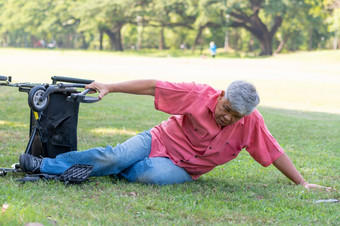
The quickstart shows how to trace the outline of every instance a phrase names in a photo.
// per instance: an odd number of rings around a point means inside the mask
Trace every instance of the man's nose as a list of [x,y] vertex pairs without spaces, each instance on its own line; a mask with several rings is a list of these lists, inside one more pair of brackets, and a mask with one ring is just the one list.
[[228,114],[227,114],[223,116],[227,121],[231,121],[231,116]]

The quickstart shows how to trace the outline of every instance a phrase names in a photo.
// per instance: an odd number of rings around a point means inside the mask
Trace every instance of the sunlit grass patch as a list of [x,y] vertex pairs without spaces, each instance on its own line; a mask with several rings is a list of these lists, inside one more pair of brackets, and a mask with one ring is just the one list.
[[137,134],[140,132],[136,131],[128,130],[124,128],[120,129],[116,128],[98,128],[90,130],[91,133],[98,136],[105,135],[127,135],[132,136]]
[[29,126],[27,124],[15,122],[7,121],[0,120],[0,126],[5,126],[16,127],[20,127],[25,128]]

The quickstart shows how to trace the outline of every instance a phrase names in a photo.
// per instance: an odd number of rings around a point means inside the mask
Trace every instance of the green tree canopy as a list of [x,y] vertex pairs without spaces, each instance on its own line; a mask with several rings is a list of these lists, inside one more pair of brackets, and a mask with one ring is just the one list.
[[42,1],[30,0],[0,0],[0,45],[36,47],[37,40],[56,41],[59,47],[66,48],[96,48],[103,49],[107,48],[116,51],[123,51],[126,47],[134,46],[138,49],[143,48],[178,48],[183,43],[195,50],[198,45],[207,47],[209,42],[213,40],[221,47],[229,43],[230,49],[247,49],[237,44],[250,42],[254,39],[254,44],[249,45],[248,51],[259,51],[261,55],[271,55],[274,51],[277,53],[283,50],[295,51],[300,49],[337,48],[339,36],[339,0],[196,0],[73,0],[46,0]]

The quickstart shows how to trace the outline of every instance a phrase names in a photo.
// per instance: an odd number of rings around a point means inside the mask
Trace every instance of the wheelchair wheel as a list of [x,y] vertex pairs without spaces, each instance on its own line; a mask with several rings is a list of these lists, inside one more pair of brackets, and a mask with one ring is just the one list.
[[41,98],[44,94],[46,90],[47,89],[43,86],[36,86],[30,90],[28,97],[28,104],[33,111],[40,112],[46,109],[48,105],[49,101],[49,96],[48,96],[43,100],[41,100]]

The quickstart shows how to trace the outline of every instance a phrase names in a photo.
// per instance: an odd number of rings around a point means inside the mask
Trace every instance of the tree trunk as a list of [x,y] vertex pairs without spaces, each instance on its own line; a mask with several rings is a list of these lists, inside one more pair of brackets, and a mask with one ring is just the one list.
[[159,47],[159,50],[163,50],[165,47],[164,32],[164,25],[162,25],[160,31]]
[[337,36],[334,37],[333,46],[333,50],[337,50],[338,48],[338,40]]
[[82,44],[81,48],[84,49],[88,49],[89,45],[88,41],[87,43],[83,32],[79,33],[81,34]]
[[260,43],[261,50],[260,55],[261,56],[272,55],[273,51],[272,53],[272,37],[270,37],[270,35],[266,33],[267,34],[263,34],[263,38],[259,39]]
[[234,49],[237,51],[241,49],[242,48],[241,44],[242,46],[242,41],[240,37],[239,29],[236,29],[235,34],[236,40]]
[[110,50],[114,50],[115,49],[116,35],[116,34],[109,30],[105,30],[105,32],[108,36],[110,41]]
[[136,47],[138,51],[139,50],[142,48],[143,39],[144,25],[142,23],[138,23],[137,32],[138,30],[137,43]]
[[1,43],[1,47],[7,47],[8,45],[8,33],[5,33],[3,37],[3,41],[4,40],[2,44]]
[[309,32],[309,39],[308,46],[308,50],[312,50],[313,46],[313,28],[310,28],[308,32]]
[[295,32],[290,32],[292,33],[289,33],[286,35],[285,36],[281,41],[280,39],[280,43],[277,48],[275,52],[273,53],[277,54],[280,53],[286,44],[287,42],[294,33]]
[[198,45],[202,32],[204,29],[204,27],[200,27],[196,36],[194,43],[192,47],[192,52],[194,52],[196,48],[197,44]]
[[123,51],[121,37],[121,31],[122,25],[119,25],[115,27],[111,30],[107,29],[102,30],[108,35],[108,36],[110,40],[110,49],[112,50],[119,51]]
[[118,51],[123,51],[122,41],[121,32],[121,27],[122,29],[121,25],[118,29],[117,33],[116,31],[117,36],[115,44],[115,50]]
[[230,12],[230,14],[234,19],[231,25],[233,27],[243,27],[253,35],[260,43],[261,51],[260,56],[268,55],[272,55],[272,40],[274,35],[282,23],[282,16],[277,16],[274,18],[274,22],[272,27],[269,31],[266,26],[259,17],[259,12],[262,7],[262,0],[251,0],[253,14],[249,16],[245,13],[239,10],[239,11]]
[[102,30],[100,30],[100,34],[99,41],[100,43],[99,50],[103,50],[103,39],[104,31]]
[[73,49],[77,49],[78,47],[78,35],[76,31],[75,30],[74,35],[72,41],[72,47]]
[[37,46],[38,40],[36,37],[37,36],[31,35],[30,37],[33,49],[34,48],[39,47]]
[[228,30],[226,30],[225,34],[224,45],[224,49],[226,53],[228,51],[229,43],[229,35]]
[[66,48],[70,48],[69,49],[73,48],[73,34],[68,34],[67,37],[68,35],[67,44]]
[[[261,21],[252,21],[254,22],[250,28],[246,25],[241,23],[234,22],[231,26],[236,27],[243,27],[251,33],[260,43],[261,51],[260,55],[262,56],[267,55],[272,55],[272,42],[273,36],[277,29],[273,30],[269,32],[265,26]],[[256,19],[254,20],[258,20],[260,19]],[[276,25],[279,26],[281,25]]]
[[251,52],[253,51],[254,47],[254,40],[252,35],[251,34],[250,39],[248,43],[248,51]]

